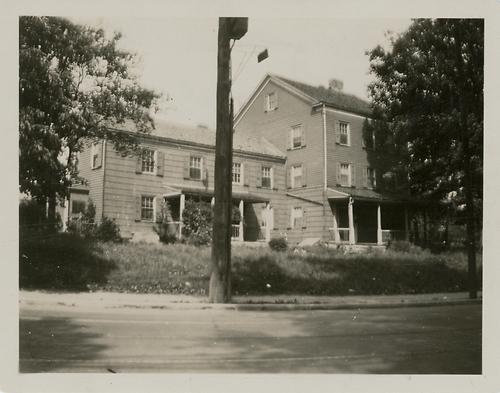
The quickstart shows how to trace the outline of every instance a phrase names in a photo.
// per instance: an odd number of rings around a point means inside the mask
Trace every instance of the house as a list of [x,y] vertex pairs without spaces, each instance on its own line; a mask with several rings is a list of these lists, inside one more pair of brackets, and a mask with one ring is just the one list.
[[[104,216],[115,220],[123,237],[133,240],[158,241],[158,236],[152,227],[159,218],[162,203],[168,202],[171,223],[177,227],[178,236],[181,237],[182,217],[186,199],[202,200],[213,203],[214,188],[215,132],[205,127],[187,127],[183,125],[156,121],[152,134],[139,136],[143,154],[124,156],[115,150],[112,144],[105,141],[89,146],[80,153],[78,159],[79,175],[87,181],[71,188],[68,209],[69,218],[77,218],[86,208],[90,198],[95,206],[97,222]],[[247,136],[242,134],[234,137],[233,146],[233,202],[240,210],[241,222],[233,225],[232,232],[234,241],[249,241],[270,240],[274,228],[273,219],[274,210],[282,210],[285,202],[285,154],[262,137]],[[134,128],[128,125],[114,131],[134,133]]]
[[[363,125],[370,117],[370,108],[367,102],[342,91],[342,83],[333,79],[328,87],[316,87],[274,75],[267,75],[239,111],[234,120],[233,159],[233,204],[240,210],[241,222],[232,224],[233,241],[267,241],[274,237],[285,237],[293,245],[318,239],[334,244],[383,244],[392,239],[408,239],[409,204],[405,199],[380,192],[376,187],[381,175],[370,153],[375,147],[373,138],[363,136]],[[213,202],[214,188],[215,132],[205,127],[190,127],[158,121],[151,135],[138,134],[128,125],[115,130],[139,136],[143,154],[123,156],[105,141],[88,147],[79,154],[79,173],[87,182],[71,187],[68,217],[78,217],[85,209],[90,197],[95,204],[97,220],[105,216],[115,220],[120,228],[122,236],[134,240],[156,241],[158,237],[153,229],[163,203],[167,202],[170,209],[168,220],[176,229],[178,236],[182,236],[183,214],[186,198]]]
[[235,136],[243,135],[266,139],[286,155],[286,206],[284,211],[275,212],[275,227],[286,232],[289,241],[296,243],[308,238],[317,238],[337,244],[348,243],[382,244],[392,239],[408,239],[408,225],[409,203],[403,198],[381,192],[376,188],[381,175],[377,170],[377,163],[370,152],[375,148],[373,135],[363,135],[363,123],[370,120],[371,110],[368,102],[343,92],[343,82],[331,79],[328,87],[310,85],[274,75],[267,75],[261,82],[238,112],[234,120]]

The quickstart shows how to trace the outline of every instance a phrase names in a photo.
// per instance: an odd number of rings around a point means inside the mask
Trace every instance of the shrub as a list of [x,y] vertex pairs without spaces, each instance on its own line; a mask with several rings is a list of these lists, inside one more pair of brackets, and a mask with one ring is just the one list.
[[121,241],[120,231],[119,227],[114,220],[113,220],[104,216],[101,222],[96,228],[95,231],[94,236],[97,240],[104,241],[110,241],[117,242]]
[[274,238],[269,241],[269,246],[272,250],[280,252],[283,252],[287,250],[288,246],[287,240],[286,239],[281,237],[282,238]]
[[212,215],[213,215],[211,206],[209,202],[200,201],[186,200],[185,207],[183,214],[183,235],[189,244],[202,245],[210,243],[212,236]]

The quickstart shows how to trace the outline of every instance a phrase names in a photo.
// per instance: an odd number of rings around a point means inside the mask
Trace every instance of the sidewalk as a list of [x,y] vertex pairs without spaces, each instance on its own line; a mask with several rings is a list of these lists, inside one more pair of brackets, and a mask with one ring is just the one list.
[[466,304],[480,304],[482,300],[482,293],[478,293],[478,299],[469,299],[466,292],[407,295],[346,296],[301,296],[287,295],[265,296],[234,296],[231,304],[214,304],[208,303],[207,297],[201,297],[185,295],[138,294],[107,292],[75,293],[54,293],[38,291],[28,291],[20,290],[19,295],[19,304],[21,308],[53,308],[96,310],[108,310],[128,308],[133,309],[207,309],[256,310],[317,310],[375,308],[431,306]]

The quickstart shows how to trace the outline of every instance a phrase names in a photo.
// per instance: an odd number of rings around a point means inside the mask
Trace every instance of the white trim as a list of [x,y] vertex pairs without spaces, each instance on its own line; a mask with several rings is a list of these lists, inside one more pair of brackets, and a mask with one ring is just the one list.
[[326,104],[326,110],[331,112],[344,115],[348,115],[361,118],[370,120],[373,119],[369,116],[365,115],[360,115],[355,113],[342,110],[329,107]]
[[325,104],[323,104],[322,109],[323,132],[323,169],[324,173],[323,180],[323,189],[327,191],[327,184],[328,180],[327,173],[327,137],[326,116],[326,111]]

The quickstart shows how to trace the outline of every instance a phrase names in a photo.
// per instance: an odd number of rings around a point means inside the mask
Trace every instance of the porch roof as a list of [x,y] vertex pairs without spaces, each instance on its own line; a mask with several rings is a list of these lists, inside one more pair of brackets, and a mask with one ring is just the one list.
[[334,188],[328,188],[327,193],[328,199],[337,200],[347,199],[351,197],[355,200],[370,201],[389,202],[402,203],[406,202],[410,202],[410,199],[406,196],[398,194],[394,194],[382,193],[369,189],[362,189],[346,187],[336,187]]
[[[163,194],[165,197],[172,196],[183,194],[192,194],[196,195],[212,197],[214,196],[214,192],[213,188],[201,188],[185,186],[182,186],[178,188],[166,187],[169,190]],[[248,203],[263,203],[268,202],[271,200],[267,197],[246,192],[236,192],[232,191],[232,198],[238,200],[242,200]]]

